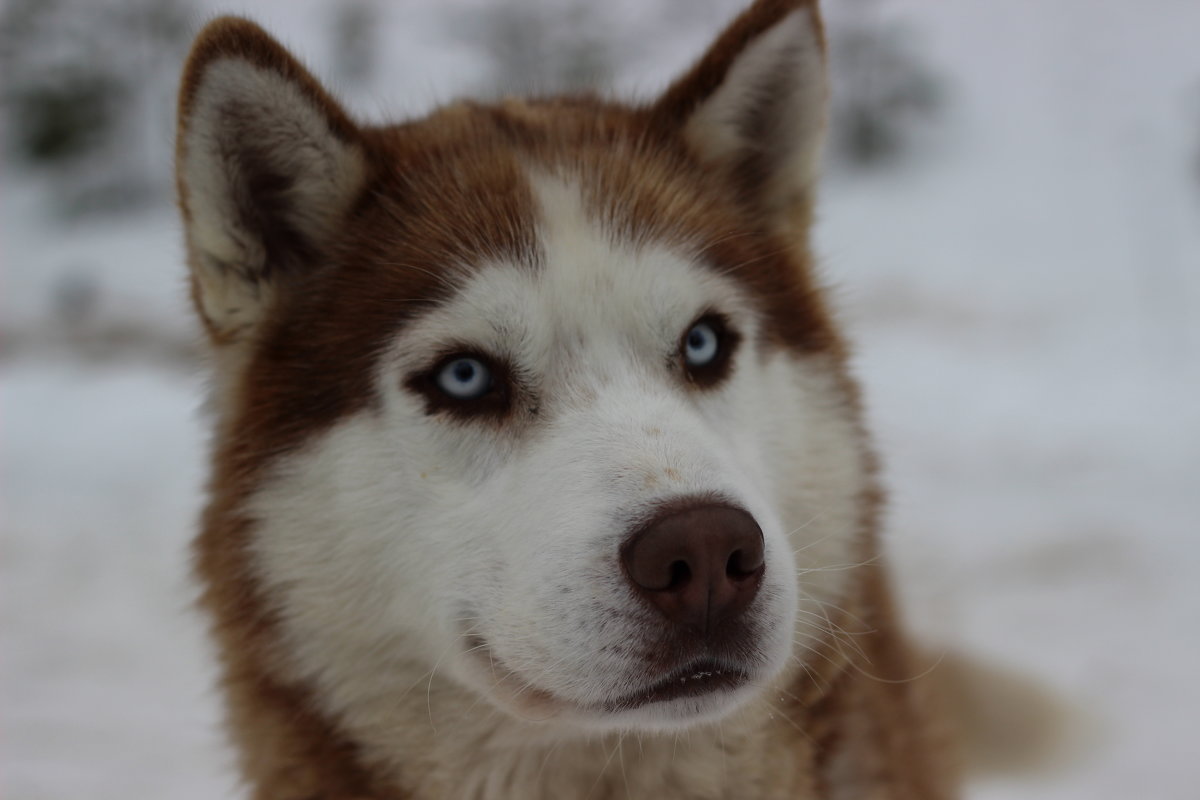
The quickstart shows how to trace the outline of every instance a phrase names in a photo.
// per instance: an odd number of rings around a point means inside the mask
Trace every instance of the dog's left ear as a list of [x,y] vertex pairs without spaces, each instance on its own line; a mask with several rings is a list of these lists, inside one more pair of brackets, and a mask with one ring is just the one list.
[[659,124],[680,128],[687,144],[702,161],[728,170],[748,200],[773,224],[789,228],[802,220],[796,214],[806,215],[816,175],[827,113],[826,47],[816,0],[758,0],[732,23],[691,70],[673,84],[650,110]]

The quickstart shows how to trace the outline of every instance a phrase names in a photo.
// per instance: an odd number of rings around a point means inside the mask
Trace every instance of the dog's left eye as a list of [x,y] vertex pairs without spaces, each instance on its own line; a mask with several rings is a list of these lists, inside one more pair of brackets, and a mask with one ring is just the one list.
[[479,359],[471,357],[458,357],[444,364],[436,374],[435,381],[439,389],[449,397],[459,400],[467,400],[480,398],[492,389],[493,381],[490,369]]

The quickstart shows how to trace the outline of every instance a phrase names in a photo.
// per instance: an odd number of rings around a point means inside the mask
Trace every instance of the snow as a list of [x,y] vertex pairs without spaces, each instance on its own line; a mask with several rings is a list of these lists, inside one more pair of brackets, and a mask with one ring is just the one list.
[[4,361],[0,399],[4,422],[2,471],[4,498],[0,671],[3,708],[2,773],[4,796],[11,799],[140,797],[209,798],[231,795],[232,781],[222,775],[225,759],[215,729],[218,708],[209,686],[211,656],[203,639],[203,622],[190,610],[195,589],[188,583],[186,541],[194,525],[202,482],[201,428],[195,411],[202,384],[195,376],[152,364],[94,365],[20,358]]
[[[1082,0],[945,3],[893,0],[881,11],[912,26],[933,66],[949,80],[948,116],[916,158],[882,174],[832,174],[824,192],[818,246],[858,346],[857,361],[892,494],[887,539],[912,623],[932,641],[1021,670],[1073,704],[1091,729],[1084,753],[1042,776],[993,778],[971,786],[978,800],[1121,798],[1191,799],[1200,783],[1200,696],[1193,675],[1200,656],[1200,281],[1200,51],[1194,45],[1200,6],[1171,0]],[[202,494],[204,447],[201,369],[167,354],[185,352],[196,332],[186,307],[178,224],[170,208],[64,228],[42,217],[38,186],[7,180],[0,202],[4,229],[0,372],[0,792],[7,800],[235,797],[230,760],[218,733],[211,660],[187,575],[187,545]],[[349,98],[364,115],[406,113],[483,84],[482,64],[424,4],[389,4],[384,18],[390,39],[383,84]],[[634,46],[617,84],[647,93],[677,71],[736,2],[705,3],[673,33]],[[256,3],[249,10],[321,68],[328,6],[309,0],[301,4]],[[100,287],[87,328],[66,339],[54,296],[64,277],[79,274]],[[120,326],[175,345],[78,355],[78,338],[106,336]]]

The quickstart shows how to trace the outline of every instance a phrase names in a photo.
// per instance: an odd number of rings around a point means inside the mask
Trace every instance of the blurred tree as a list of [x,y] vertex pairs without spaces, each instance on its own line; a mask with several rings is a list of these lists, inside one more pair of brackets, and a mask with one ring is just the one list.
[[[1193,104],[1193,124],[1198,134],[1200,134],[1200,81],[1198,81],[1191,92]],[[1196,180],[1198,187],[1200,187],[1200,135],[1198,135],[1196,148],[1193,163],[1193,175]]]
[[11,145],[17,158],[34,165],[70,164],[99,149],[103,144],[107,133],[117,126],[118,111],[125,100],[122,85],[110,75],[69,70],[54,73],[42,74],[28,81],[7,86],[4,98],[11,114]]
[[604,87],[611,82],[614,70],[613,57],[606,44],[612,31],[597,14],[595,4],[581,0],[571,0],[549,4],[540,0],[519,0],[474,8],[465,22],[492,63],[492,90],[500,93],[543,92],[548,93],[575,92]]
[[376,68],[377,34],[381,22],[379,4],[374,0],[345,0],[332,5],[332,46],[334,75],[342,84],[361,85],[370,81]]
[[0,12],[0,106],[6,155],[14,165],[47,177],[58,210],[67,215],[123,209],[169,191],[170,135],[175,75],[189,36],[187,0],[9,0]]
[[831,101],[831,154],[837,160],[862,168],[881,167],[897,161],[914,147],[924,127],[936,119],[945,104],[942,84],[916,49],[910,29],[882,20],[879,0],[845,0],[830,17],[827,31],[830,48],[832,92]]

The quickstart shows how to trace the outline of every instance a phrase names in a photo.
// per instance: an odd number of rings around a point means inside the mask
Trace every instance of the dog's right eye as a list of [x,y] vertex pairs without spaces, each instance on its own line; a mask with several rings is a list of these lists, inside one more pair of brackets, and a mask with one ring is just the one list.
[[426,413],[447,415],[467,420],[490,416],[503,417],[511,408],[512,390],[511,371],[503,360],[494,360],[478,352],[452,352],[438,360],[427,370],[411,375],[406,382],[407,388],[425,398]]
[[481,398],[491,390],[494,384],[491,370],[478,358],[463,356],[446,362],[437,372],[434,379],[438,389],[451,398],[458,400],[469,400]]

